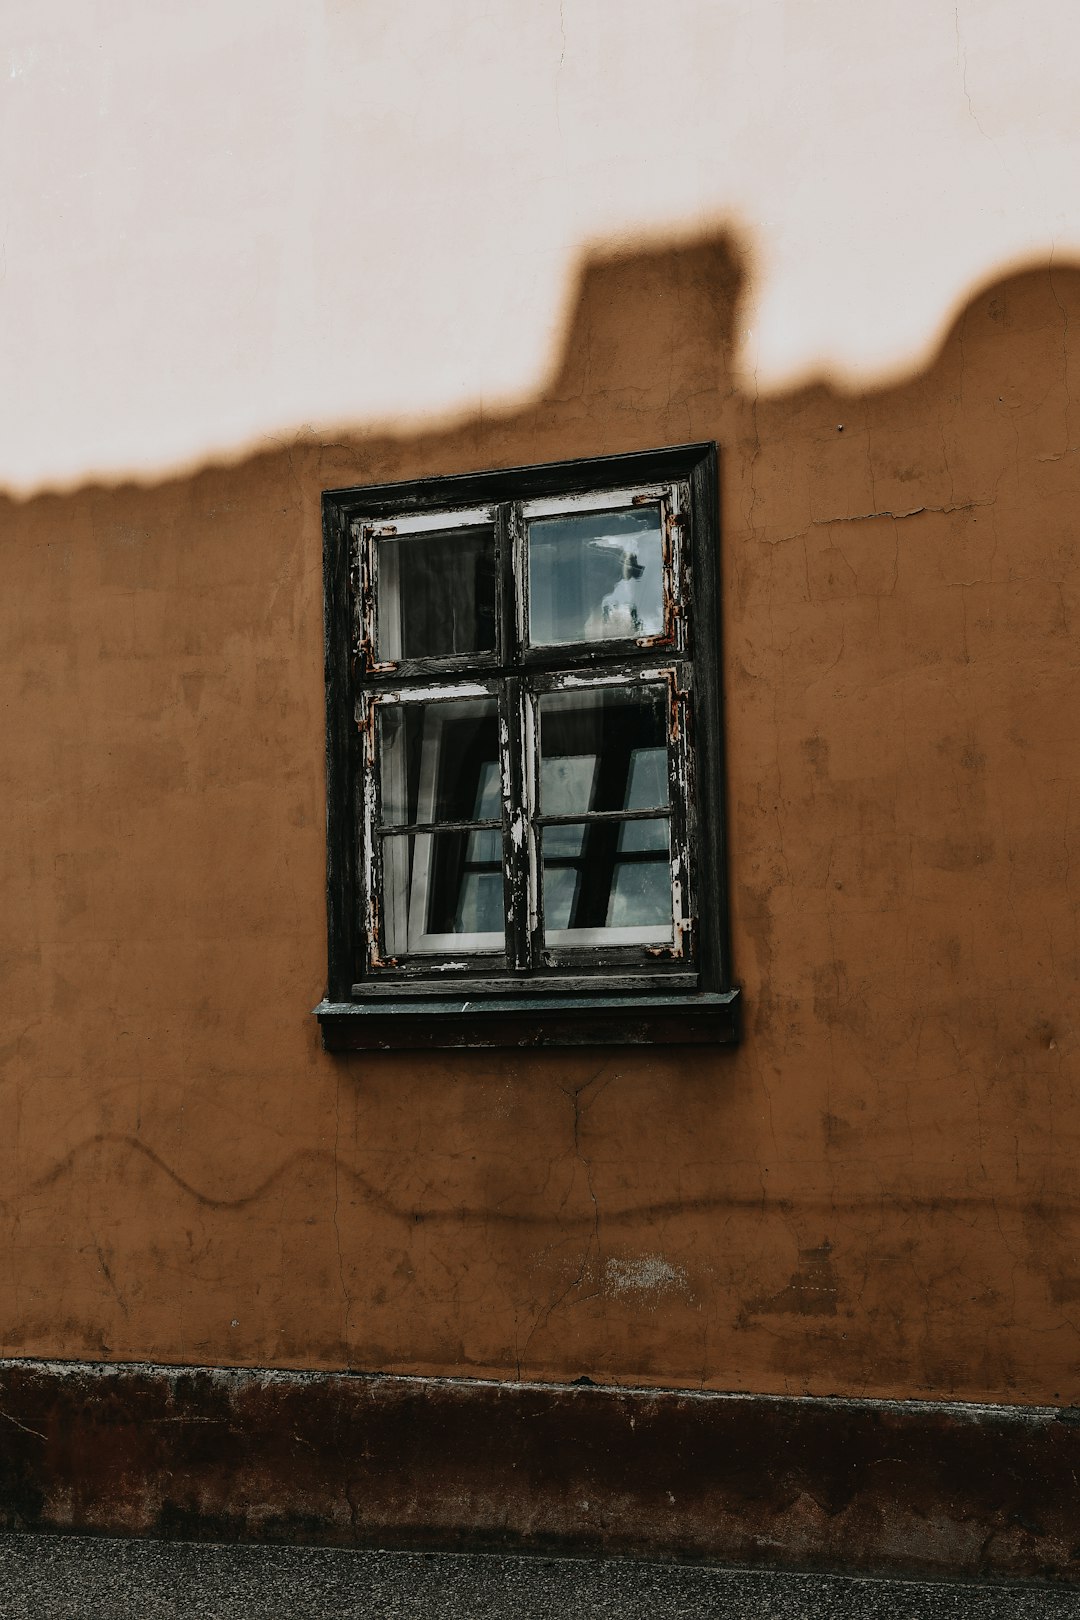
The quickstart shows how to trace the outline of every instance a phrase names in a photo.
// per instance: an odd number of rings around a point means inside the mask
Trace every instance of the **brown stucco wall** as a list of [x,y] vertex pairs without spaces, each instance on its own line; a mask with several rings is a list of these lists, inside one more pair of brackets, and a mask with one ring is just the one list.
[[[1079,412],[1071,407],[1069,361],[1080,326],[1080,270],[1038,268],[976,293],[925,373],[860,395],[822,383],[757,401],[732,381],[729,364],[741,272],[730,242],[701,241],[588,264],[563,352],[541,397],[519,409],[401,437],[352,430],[331,444],[305,433],[241,462],[148,486],[96,487],[2,506],[0,1057],[0,1354],[613,1380],[756,1391],[950,1396],[1027,1402],[1076,1400],[1080,1313],[1076,905],[1069,888],[1077,818]],[[725,672],[735,968],[747,1000],[739,1049],[326,1056],[312,1016],[325,973],[320,490],[342,485],[709,439],[721,444]]]

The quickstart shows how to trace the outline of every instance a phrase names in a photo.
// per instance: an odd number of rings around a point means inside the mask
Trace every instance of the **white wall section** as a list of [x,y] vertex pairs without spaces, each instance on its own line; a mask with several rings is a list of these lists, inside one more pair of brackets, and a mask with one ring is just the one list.
[[305,426],[403,426],[526,398],[555,361],[576,268],[591,249],[729,227],[750,252],[754,272],[738,361],[767,390],[820,371],[867,380],[922,364],[951,314],[977,283],[1019,263],[1080,255],[1080,198],[1075,157],[1080,11],[1066,1],[817,0],[539,0],[495,6],[488,0],[320,0],[162,0],[141,9],[113,0],[8,0],[0,63],[0,482],[17,489],[160,471],[242,451]]

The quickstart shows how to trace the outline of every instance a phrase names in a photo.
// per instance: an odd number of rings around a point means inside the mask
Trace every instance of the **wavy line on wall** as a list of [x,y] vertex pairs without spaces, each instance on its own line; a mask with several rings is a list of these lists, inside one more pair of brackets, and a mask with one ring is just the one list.
[[[325,1149],[304,1149],[289,1156],[247,1193],[225,1197],[202,1192],[165,1161],[154,1149],[131,1135],[104,1132],[84,1139],[23,1190],[23,1194],[42,1192],[76,1171],[77,1162],[98,1146],[115,1146],[138,1154],[195,1202],[211,1210],[240,1211],[261,1200],[296,1167],[302,1164],[325,1164],[333,1174],[344,1174],[375,1209],[393,1219],[406,1224],[500,1224],[522,1226],[593,1227],[595,1211],[568,1214],[561,1209],[546,1213],[513,1213],[493,1205],[427,1209],[398,1204],[379,1192],[364,1175]],[[911,1212],[974,1213],[990,1208],[999,1216],[1003,1206],[1000,1196],[905,1194],[884,1189],[876,1195],[839,1198],[831,1196],[787,1198],[720,1194],[657,1201],[603,1211],[603,1221],[630,1223],[723,1209],[787,1216],[799,1211],[856,1212],[884,1205]],[[1026,1218],[1059,1221],[1078,1212],[1070,1203],[1039,1198],[1004,1205]],[[0,1211],[9,1216],[16,1213],[17,1199],[0,1199]]]

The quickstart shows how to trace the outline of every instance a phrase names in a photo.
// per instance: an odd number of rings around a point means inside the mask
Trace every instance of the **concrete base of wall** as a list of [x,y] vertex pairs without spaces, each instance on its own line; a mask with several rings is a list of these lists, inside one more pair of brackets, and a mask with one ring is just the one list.
[[1080,1512],[1075,1491],[1080,1459],[1080,1410],[954,1404],[744,1396],[674,1391],[147,1365],[9,1361],[0,1363],[0,1525],[10,1529],[64,1530],[225,1541],[250,1540],[421,1548],[545,1550],[711,1560],[793,1568],[1080,1580]]

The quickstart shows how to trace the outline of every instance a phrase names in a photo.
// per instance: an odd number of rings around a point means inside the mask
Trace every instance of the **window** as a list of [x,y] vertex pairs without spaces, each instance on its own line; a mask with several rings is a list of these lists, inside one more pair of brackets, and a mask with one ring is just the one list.
[[328,1049],[735,1040],[737,993],[730,984],[724,879],[715,447],[700,445],[633,455],[334,492],[325,495],[329,993],[316,1010]]

